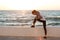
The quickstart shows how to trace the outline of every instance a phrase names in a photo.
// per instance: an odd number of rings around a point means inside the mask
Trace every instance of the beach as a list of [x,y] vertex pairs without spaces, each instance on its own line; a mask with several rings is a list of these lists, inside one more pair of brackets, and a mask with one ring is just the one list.
[[[46,40],[42,37],[44,37],[44,33],[43,24],[39,22],[36,22],[36,24],[35,28],[34,28],[29,27],[32,25],[33,19],[36,17],[34,16],[33,16],[31,12],[33,10],[26,10],[24,13],[24,10],[0,10],[0,40]],[[44,18],[46,19],[47,33],[48,33],[47,36],[47,40],[60,40],[60,10],[39,10],[39,11]]]
[[[43,38],[44,36],[44,31],[42,27],[31,28],[29,27],[19,27],[15,26],[17,27],[0,27],[0,39],[5,38],[2,40],[7,39],[11,40],[9,39],[16,40],[14,39],[19,40],[19,37],[21,39],[22,37],[22,40],[28,39],[27,40],[30,38],[31,40],[35,40],[39,39],[39,37],[43,39],[44,40]],[[50,40],[54,40],[52,39],[56,40],[60,40],[60,27],[47,27],[47,31],[48,35],[47,33],[47,39]]]

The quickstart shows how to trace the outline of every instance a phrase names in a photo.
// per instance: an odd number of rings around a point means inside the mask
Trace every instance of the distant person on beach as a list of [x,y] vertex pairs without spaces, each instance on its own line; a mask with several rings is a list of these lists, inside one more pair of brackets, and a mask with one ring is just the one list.
[[33,15],[37,15],[36,16],[34,19],[33,23],[31,27],[34,28],[35,26],[36,21],[42,22],[43,24],[44,31],[45,33],[45,38],[47,34],[46,23],[46,21],[42,16],[39,11],[33,10],[32,13]]

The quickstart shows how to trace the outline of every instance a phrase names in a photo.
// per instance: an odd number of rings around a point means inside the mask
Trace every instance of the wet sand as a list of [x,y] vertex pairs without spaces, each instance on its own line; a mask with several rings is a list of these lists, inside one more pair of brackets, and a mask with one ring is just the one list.
[[47,37],[47,39],[46,39],[42,37],[41,38],[37,37],[31,37],[27,36],[29,37],[23,36],[13,36],[15,37],[11,36],[0,36],[0,40],[60,40],[60,37]]
[[1,35],[0,40],[39,40],[38,37],[21,37],[23,36],[15,37],[10,37],[6,36],[2,36]]

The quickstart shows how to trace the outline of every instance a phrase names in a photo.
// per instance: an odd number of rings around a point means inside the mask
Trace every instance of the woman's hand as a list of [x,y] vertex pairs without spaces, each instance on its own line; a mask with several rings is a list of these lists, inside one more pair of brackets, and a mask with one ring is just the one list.
[[36,26],[34,25],[30,26],[33,28]]

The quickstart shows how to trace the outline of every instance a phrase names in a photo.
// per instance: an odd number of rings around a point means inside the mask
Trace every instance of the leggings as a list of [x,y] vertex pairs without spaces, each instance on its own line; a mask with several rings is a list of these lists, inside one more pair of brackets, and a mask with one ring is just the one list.
[[40,20],[38,19],[39,22],[43,22],[43,26],[45,34],[46,36],[47,34],[46,24],[46,20]]

